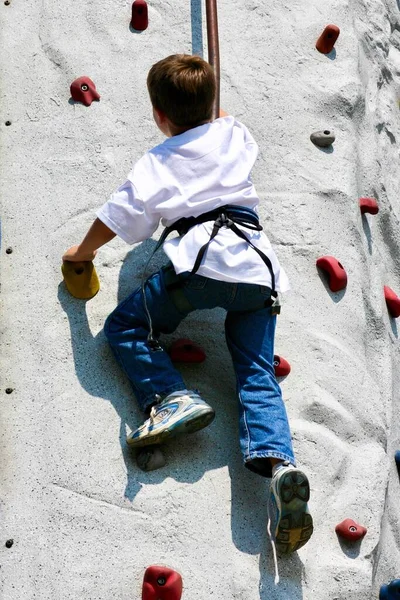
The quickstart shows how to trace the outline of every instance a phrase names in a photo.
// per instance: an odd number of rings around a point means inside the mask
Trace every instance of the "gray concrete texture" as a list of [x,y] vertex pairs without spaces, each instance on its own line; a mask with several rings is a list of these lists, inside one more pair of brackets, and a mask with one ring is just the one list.
[[[389,317],[383,297],[384,284],[400,293],[399,107],[400,41],[399,5],[393,0],[309,0],[218,0],[221,61],[221,106],[249,126],[261,149],[252,177],[260,196],[262,222],[291,280],[292,290],[286,297],[277,332],[276,352],[290,361],[292,373],[281,383],[290,420],[297,459],[310,478],[315,532],[309,543],[295,555],[279,561],[281,583],[275,587],[271,549],[266,534],[267,481],[243,469],[238,443],[238,418],[234,376],[223,336],[223,312],[209,311],[191,315],[165,344],[186,336],[205,347],[207,362],[182,368],[189,387],[197,387],[218,412],[211,427],[166,447],[166,467],[151,473],[140,472],[125,442],[127,428],[133,429],[143,420],[128,384],[115,363],[102,332],[104,318],[138,284],[154,239],[130,248],[116,238],[95,259],[102,289],[90,302],[71,299],[61,281],[61,253],[80,241],[94,217],[95,211],[124,180],[134,161],[163,138],[153,122],[145,82],[151,64],[173,52],[206,53],[205,8],[201,0],[149,1],[149,28],[141,34],[129,30],[131,3],[114,0],[61,3],[52,0],[0,3],[1,54],[0,165],[2,210],[1,277],[2,281],[0,559],[1,594],[5,600],[140,599],[144,569],[151,564],[165,564],[183,573],[185,600],[362,600],[377,598],[380,585],[400,575],[399,482],[392,455],[400,445],[399,343],[397,322]],[[314,264],[324,254],[336,255],[349,275],[346,292],[332,294]],[[70,101],[69,84],[84,74],[94,80],[102,99],[88,107]],[[334,526],[349,517],[368,527],[368,534],[360,544],[350,547],[338,541]],[[316,52],[314,43],[328,22],[342,28],[335,51],[327,57]],[[310,141],[310,133],[330,127],[337,138],[332,149],[317,149]],[[360,217],[359,196],[378,198],[379,215]]]

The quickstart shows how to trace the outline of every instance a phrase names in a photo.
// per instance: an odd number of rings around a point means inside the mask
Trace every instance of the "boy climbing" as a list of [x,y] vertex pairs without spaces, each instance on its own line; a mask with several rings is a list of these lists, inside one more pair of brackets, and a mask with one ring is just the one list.
[[304,545],[313,533],[312,519],[308,509],[309,485],[306,475],[296,466],[287,416],[280,388],[275,378],[273,362],[276,315],[279,311],[278,293],[289,289],[287,277],[259,223],[257,212],[259,199],[249,176],[258,152],[258,146],[245,126],[224,112],[213,122],[211,118],[215,89],[213,68],[198,56],[172,55],[156,63],[149,71],[147,82],[155,122],[168,139],[144,155],[133,167],[127,180],[98,212],[96,219],[81,243],[69,249],[62,258],[67,261],[91,261],[99,248],[117,235],[130,245],[150,238],[160,223],[180,234],[162,245],[170,262],[121,303],[108,318],[105,325],[105,334],[119,363],[131,382],[138,403],[148,417],[140,427],[128,436],[128,444],[136,448],[159,443],[179,434],[197,431],[211,423],[215,412],[196,390],[189,390],[158,341],[161,333],[172,333],[191,311],[221,307],[227,311],[225,323],[226,340],[236,374],[239,403],[240,444],[246,468],[265,477],[271,477],[268,529],[281,553],[290,553]]

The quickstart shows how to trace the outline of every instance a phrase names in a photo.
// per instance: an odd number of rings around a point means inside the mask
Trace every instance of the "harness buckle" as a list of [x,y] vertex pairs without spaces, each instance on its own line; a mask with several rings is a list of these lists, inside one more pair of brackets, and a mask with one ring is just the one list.
[[233,221],[229,218],[227,216],[223,211],[215,221],[214,225],[218,228],[225,226],[229,228],[233,225]]

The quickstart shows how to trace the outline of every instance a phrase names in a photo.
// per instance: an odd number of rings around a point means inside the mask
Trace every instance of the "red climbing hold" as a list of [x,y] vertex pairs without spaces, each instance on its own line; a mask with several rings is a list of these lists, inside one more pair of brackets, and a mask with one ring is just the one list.
[[362,197],[364,198],[360,198],[359,202],[361,213],[363,214],[367,213],[375,215],[379,212],[379,207],[375,198],[370,198]]
[[350,541],[356,541],[364,537],[367,532],[367,528],[360,525],[351,519],[346,519],[336,526],[335,530],[338,535]]
[[175,341],[171,346],[169,351],[170,357],[173,362],[177,362],[200,363],[206,359],[206,355],[202,348],[189,339],[184,338]]
[[329,287],[332,292],[337,292],[345,288],[347,284],[347,276],[346,272],[340,262],[337,261],[337,259],[331,256],[323,256],[316,261],[316,265],[321,269],[327,273],[329,277]]
[[329,54],[332,50],[337,39],[340,33],[340,29],[335,25],[330,25],[326,26],[324,30],[318,39],[316,43],[316,47],[318,51],[324,54]]
[[132,28],[138,31],[142,31],[148,28],[148,8],[147,4],[145,0],[135,0],[132,5],[132,15],[131,24]]
[[290,373],[291,369],[290,364],[283,358],[277,355],[274,355],[274,362],[275,376],[278,377],[282,377],[286,376]]
[[182,579],[179,573],[167,567],[159,566],[150,566],[145,571],[142,590],[142,600],[180,600],[182,593]]
[[400,299],[390,287],[384,285],[384,293],[387,306],[389,312],[393,318],[398,318],[400,315]]
[[86,76],[82,76],[73,82],[70,87],[70,92],[73,99],[78,102],[81,102],[89,107],[94,100],[99,100],[100,96],[96,90],[96,87],[94,83],[90,78]]

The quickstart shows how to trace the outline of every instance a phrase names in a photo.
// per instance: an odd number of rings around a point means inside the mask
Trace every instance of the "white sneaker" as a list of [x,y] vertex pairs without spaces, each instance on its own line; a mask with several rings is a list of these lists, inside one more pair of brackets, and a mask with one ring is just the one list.
[[268,510],[268,530],[271,535],[271,540],[275,541],[279,554],[289,554],[297,550],[307,543],[313,532],[313,521],[308,508],[308,502],[310,494],[309,482],[305,473],[287,462],[285,462],[274,472],[271,482]]
[[184,390],[171,393],[158,404],[152,407],[150,414],[150,418],[140,427],[127,437],[127,443],[133,447],[141,447],[150,445],[163,443],[170,438],[183,433],[192,433],[205,427],[211,423],[215,416],[214,410],[201,398],[199,394],[193,391]]

